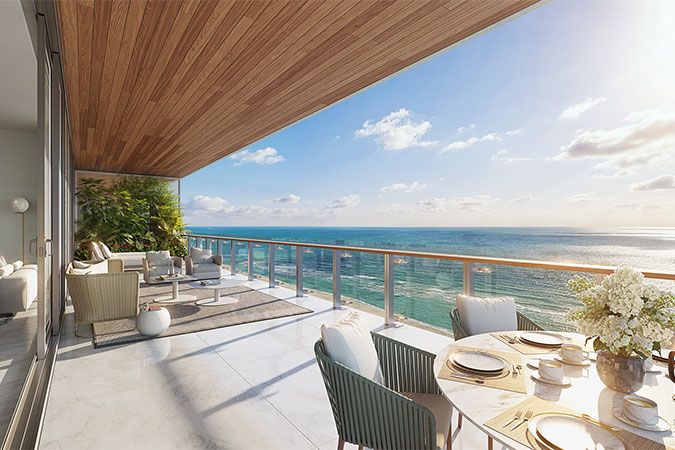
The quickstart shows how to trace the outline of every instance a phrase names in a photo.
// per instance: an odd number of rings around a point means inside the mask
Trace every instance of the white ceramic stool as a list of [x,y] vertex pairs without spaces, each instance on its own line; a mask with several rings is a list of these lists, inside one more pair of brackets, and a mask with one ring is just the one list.
[[162,307],[155,310],[142,310],[138,315],[136,319],[138,332],[146,336],[156,336],[167,330],[171,322],[171,317],[169,311],[165,308]]

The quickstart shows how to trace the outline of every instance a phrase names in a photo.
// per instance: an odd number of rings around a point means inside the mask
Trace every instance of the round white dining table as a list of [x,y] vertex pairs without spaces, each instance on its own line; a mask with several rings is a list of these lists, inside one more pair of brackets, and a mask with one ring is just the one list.
[[[612,409],[621,406],[624,394],[609,389],[599,379],[594,361],[588,368],[564,364],[565,375],[571,379],[571,387],[563,388],[534,381],[530,375],[537,372],[526,364],[529,359],[540,357],[552,357],[551,353],[543,353],[539,355],[522,355],[505,343],[486,333],[461,339],[456,345],[481,349],[515,353],[521,356],[527,390],[526,394],[497,389],[480,385],[448,380],[439,377],[440,370],[447,360],[452,344],[444,348],[437,356],[434,363],[434,374],[441,389],[455,410],[495,441],[507,447],[519,450],[530,448],[484,425],[487,421],[509,409],[531,396],[536,396],[590,416],[601,421],[663,444],[668,449],[675,449],[675,432],[651,432],[629,426],[613,416]],[[657,402],[659,415],[668,421],[672,429],[675,421],[675,402],[673,398],[675,385],[668,376],[667,367],[661,366],[661,374],[649,373],[645,375],[644,386],[634,394],[646,397]],[[559,333],[570,338],[584,338],[576,333]]]

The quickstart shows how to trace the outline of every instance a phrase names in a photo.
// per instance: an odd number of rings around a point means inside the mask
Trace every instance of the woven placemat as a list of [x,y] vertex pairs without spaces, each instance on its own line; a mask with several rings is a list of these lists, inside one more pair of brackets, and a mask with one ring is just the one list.
[[[526,387],[523,364],[521,355],[512,353],[458,346],[453,345],[446,354],[443,366],[440,371],[439,377],[447,380],[511,391],[521,393],[527,393]],[[509,363],[512,367],[520,365],[521,369],[516,373],[510,371],[505,377],[483,377],[456,370],[450,367],[448,359],[453,353],[462,351],[478,351],[501,357]],[[478,383],[474,380],[480,377],[484,382]],[[462,378],[468,375],[474,378]],[[456,377],[452,375],[458,375],[461,377]]]
[[[510,430],[518,421],[512,421],[518,411],[521,411],[521,417],[531,410],[531,417],[544,413],[556,413],[569,414],[579,417],[582,415],[570,408],[532,396],[486,422],[486,426],[524,445],[537,450],[548,450],[544,447],[539,445],[534,438],[528,431],[527,423],[523,423],[514,430]],[[617,428],[610,425],[605,425],[615,429],[614,434],[626,444],[628,449],[641,450],[666,450],[665,446],[659,443],[643,437],[626,430]],[[506,427],[502,426],[511,423]]]
[[[511,332],[502,332],[498,333],[491,333],[491,336],[522,354],[528,355],[545,354],[556,354],[559,352],[559,348],[549,348],[527,344],[518,339],[519,333]],[[592,351],[592,347],[585,346],[584,340],[579,338],[568,338],[567,343],[572,343],[580,346],[587,350]]]

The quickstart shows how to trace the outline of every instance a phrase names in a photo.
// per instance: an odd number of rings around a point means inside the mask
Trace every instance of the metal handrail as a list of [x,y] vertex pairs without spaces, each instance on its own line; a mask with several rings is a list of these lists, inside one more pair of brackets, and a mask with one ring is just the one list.
[[[591,273],[603,275],[609,275],[615,271],[617,267],[574,263],[567,263],[533,260],[475,256],[441,253],[421,252],[404,250],[346,246],[286,241],[278,241],[259,239],[191,234],[185,234],[184,237],[188,238],[209,239],[214,240],[259,243],[263,244],[332,250],[344,252],[358,252],[398,256],[458,261],[466,263],[473,263],[533,268],[566,271]],[[665,272],[646,270],[640,270],[646,278],[668,280],[675,281],[675,272]]]

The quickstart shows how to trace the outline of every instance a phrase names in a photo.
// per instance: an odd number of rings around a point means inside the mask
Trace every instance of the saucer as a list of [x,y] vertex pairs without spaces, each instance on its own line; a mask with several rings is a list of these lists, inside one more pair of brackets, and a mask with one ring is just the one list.
[[547,384],[560,387],[567,387],[571,386],[571,382],[569,378],[567,377],[563,377],[561,381],[557,382],[552,380],[548,380],[541,377],[540,377],[538,373],[532,373],[531,376],[535,381],[538,381]]
[[645,369],[645,373],[650,374],[659,374],[663,373],[663,370],[655,365],[649,369]]
[[628,418],[623,415],[623,407],[621,406],[613,409],[612,412],[614,417],[627,424],[633,427],[649,431],[664,432],[672,430],[669,424],[663,417],[659,417],[659,421],[654,425],[649,425],[636,422]]
[[585,367],[590,366],[591,362],[591,360],[590,359],[586,359],[582,361],[578,362],[573,362],[566,360],[559,355],[555,355],[554,359],[564,364],[567,364],[576,366]]

